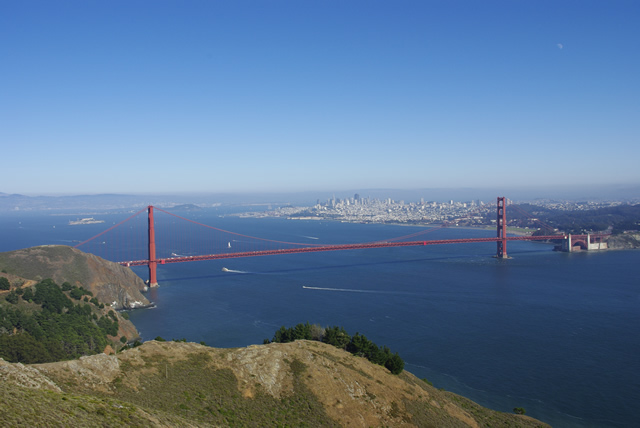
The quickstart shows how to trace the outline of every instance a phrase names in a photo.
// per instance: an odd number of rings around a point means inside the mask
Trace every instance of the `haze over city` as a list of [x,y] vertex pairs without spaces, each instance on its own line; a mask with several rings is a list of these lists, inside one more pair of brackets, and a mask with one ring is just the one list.
[[331,192],[354,189],[487,188],[495,189],[536,188],[639,188],[640,113],[639,3],[632,1],[537,1],[533,2],[339,1],[129,2],[31,1],[0,4],[0,31],[4,86],[0,102],[3,179],[0,192],[40,195],[118,193],[287,192],[311,191],[324,198]]

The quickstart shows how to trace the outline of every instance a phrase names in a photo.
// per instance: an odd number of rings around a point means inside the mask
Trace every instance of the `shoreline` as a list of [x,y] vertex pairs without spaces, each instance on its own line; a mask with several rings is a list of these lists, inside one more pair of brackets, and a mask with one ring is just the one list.
[[[496,230],[495,226],[486,225],[470,226],[472,225],[463,226],[451,225],[445,226],[441,223],[417,223],[395,222],[381,222],[359,221],[354,221],[322,217],[285,217],[286,220],[292,220],[301,221],[303,220],[316,221],[320,220],[333,221],[345,223],[361,224],[384,225],[393,225],[411,227],[423,227],[446,228],[450,228],[474,230]],[[530,236],[534,231],[529,232],[518,230],[512,231],[507,228],[507,233],[518,236]],[[277,216],[266,216],[262,218],[284,218]]]

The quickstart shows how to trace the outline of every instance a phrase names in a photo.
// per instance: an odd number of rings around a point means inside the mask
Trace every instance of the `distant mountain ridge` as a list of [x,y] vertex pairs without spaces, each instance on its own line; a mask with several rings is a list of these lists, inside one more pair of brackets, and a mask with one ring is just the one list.
[[31,196],[20,194],[9,194],[0,192],[0,211],[35,211],[93,209],[127,209],[149,205],[162,206],[171,206],[183,204],[194,204],[205,206],[224,204],[270,203],[277,204],[313,205],[318,200],[322,201],[333,196],[340,198],[353,197],[356,192],[363,197],[384,199],[389,198],[408,201],[417,201],[423,198],[430,201],[447,201],[451,199],[458,201],[468,201],[473,200],[494,201],[497,196],[505,196],[512,200],[557,199],[580,200],[640,200],[640,186],[636,184],[572,187],[552,186],[537,188],[406,188],[369,188],[332,190],[326,189],[292,192],[244,192],[226,193],[222,192],[158,194],[94,194],[51,196]]

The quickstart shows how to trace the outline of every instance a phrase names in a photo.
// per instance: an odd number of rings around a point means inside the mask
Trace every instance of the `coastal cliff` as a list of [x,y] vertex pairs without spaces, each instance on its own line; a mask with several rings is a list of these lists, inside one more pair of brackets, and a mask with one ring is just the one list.
[[623,234],[613,235],[609,237],[606,241],[609,249],[635,249],[640,248],[640,233],[625,233]]
[[56,245],[54,246],[41,246],[0,253],[0,269],[9,274],[35,281],[51,277],[58,285],[67,282],[75,286],[81,286],[90,291],[99,301],[104,302],[116,310],[137,308],[150,305],[149,301],[142,293],[146,286],[142,279],[128,268],[67,246]]

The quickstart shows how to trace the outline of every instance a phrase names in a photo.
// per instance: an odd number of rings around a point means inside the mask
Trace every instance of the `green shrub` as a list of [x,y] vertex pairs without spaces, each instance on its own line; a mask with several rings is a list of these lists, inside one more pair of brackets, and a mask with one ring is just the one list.
[[10,290],[11,286],[9,280],[5,277],[0,277],[0,290]]
[[26,301],[30,301],[33,300],[34,297],[33,290],[29,287],[25,289],[23,294],[22,295],[22,299]]
[[13,291],[9,293],[5,298],[6,301],[12,304],[17,304],[19,298],[17,294]]

